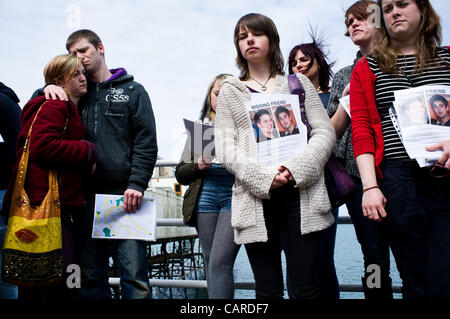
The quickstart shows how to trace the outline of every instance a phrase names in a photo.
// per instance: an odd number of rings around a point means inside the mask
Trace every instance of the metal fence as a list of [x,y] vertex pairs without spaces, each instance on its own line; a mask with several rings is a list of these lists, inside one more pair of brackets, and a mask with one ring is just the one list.
[[[149,282],[151,287],[168,288],[182,288],[205,289],[207,288],[206,280],[185,280],[163,279],[150,279]],[[171,226],[186,227],[190,227],[184,223],[182,218],[176,218],[172,219],[157,219],[157,227]],[[339,286],[341,292],[364,292],[361,284],[344,283]],[[255,290],[255,282],[235,282],[235,289],[250,290]],[[172,161],[157,160],[155,167],[160,167],[175,166],[179,163]],[[338,224],[352,224],[351,218],[348,216],[338,217]],[[109,281],[111,286],[119,286],[119,278],[110,278]],[[401,285],[393,285],[392,289],[394,293],[401,293]]]
[[[186,280],[164,279],[150,279],[149,282],[151,287],[166,288],[182,288],[205,289],[207,288],[206,280]],[[191,227],[186,225],[181,218],[177,218],[173,219],[157,219],[157,227],[171,226],[186,227]],[[361,284],[344,283],[339,286],[341,292],[364,292]],[[255,290],[255,282],[235,282],[235,289],[248,290]],[[352,224],[351,218],[348,216],[343,216],[338,218],[338,224]],[[111,286],[119,286],[119,278],[110,278],[109,281]],[[401,285],[393,285],[392,288],[394,293],[401,293]]]

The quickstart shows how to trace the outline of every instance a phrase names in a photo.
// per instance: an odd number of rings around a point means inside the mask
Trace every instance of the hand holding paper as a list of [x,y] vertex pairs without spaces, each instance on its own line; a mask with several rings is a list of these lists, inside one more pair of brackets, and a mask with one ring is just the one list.
[[202,155],[200,155],[197,162],[198,166],[198,167],[200,170],[204,170],[210,167],[211,167],[212,164],[210,158],[208,161],[208,158]]
[[450,140],[445,140],[447,141],[442,141],[437,144],[434,145],[426,148],[427,151],[432,151],[441,150],[442,154],[438,161],[438,163],[439,163],[443,165],[449,170],[450,170]]

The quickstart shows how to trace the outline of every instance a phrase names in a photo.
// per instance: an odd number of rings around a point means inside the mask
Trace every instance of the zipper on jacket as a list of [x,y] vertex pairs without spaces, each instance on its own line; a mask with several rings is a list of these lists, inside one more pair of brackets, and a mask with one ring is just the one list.
[[99,87],[99,83],[96,83],[96,99],[94,111],[94,134],[96,137],[97,129],[97,125],[98,121],[97,117],[98,109],[98,97]]

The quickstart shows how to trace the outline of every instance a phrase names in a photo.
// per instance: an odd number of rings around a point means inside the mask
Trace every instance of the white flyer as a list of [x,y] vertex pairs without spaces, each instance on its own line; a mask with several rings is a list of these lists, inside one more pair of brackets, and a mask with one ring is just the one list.
[[350,118],[351,118],[350,109],[350,95],[347,95],[339,99],[340,105],[341,103],[344,109],[347,113]]
[[246,104],[248,114],[257,145],[257,159],[259,163],[269,166],[277,166],[302,152],[307,143],[307,130],[301,119],[301,114],[297,95],[283,94],[269,94],[251,93],[251,99]]
[[441,141],[450,139],[450,115],[449,110],[450,90],[450,86],[423,86],[421,87],[396,91],[394,93],[395,101],[394,106],[398,121],[398,125],[401,132],[402,141],[408,154],[412,159],[416,159],[421,167],[431,165],[441,156],[442,151],[429,152],[425,148],[436,144]]
[[118,195],[96,194],[95,207],[93,225],[92,238],[113,239],[132,239],[150,241],[156,241],[156,199],[149,197],[142,198],[141,207],[134,214],[125,212],[123,206],[123,195]]

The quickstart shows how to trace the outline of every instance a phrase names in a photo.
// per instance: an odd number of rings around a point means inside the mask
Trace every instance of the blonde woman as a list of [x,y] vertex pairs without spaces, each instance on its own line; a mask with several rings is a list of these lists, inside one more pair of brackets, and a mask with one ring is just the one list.
[[[21,116],[21,130],[18,137],[17,146],[18,152],[17,157],[19,161],[31,125],[35,117],[29,144],[29,159],[27,177],[25,188],[32,205],[40,205],[49,190],[49,170],[56,169],[58,173],[59,194],[61,205],[62,242],[63,252],[63,270],[70,264],[76,264],[73,239],[74,222],[79,216],[83,210],[85,199],[83,189],[83,180],[95,169],[96,151],[95,145],[85,140],[85,131],[77,110],[77,105],[80,99],[86,92],[86,80],[81,60],[74,55],[65,54],[53,58],[46,66],[44,71],[45,83],[57,83],[66,91],[70,100],[66,102],[59,100],[46,100],[44,96],[32,99],[24,106]],[[25,288],[19,287],[19,299],[30,299],[37,300],[41,299],[70,298],[74,297],[74,290],[68,289],[64,278],[58,285],[42,288]],[[17,162],[13,172],[13,178],[5,198],[8,208],[11,203],[12,190],[18,167]]]
[[[205,263],[208,291],[209,299],[232,299],[234,295],[234,289],[233,266],[240,246],[233,243],[233,230],[231,226],[231,201],[232,189],[235,179],[228,171],[213,158],[205,156],[196,157],[191,153],[187,143],[180,162],[176,168],[176,178],[182,185],[190,185],[185,194],[183,204],[183,213],[185,222],[196,227]],[[200,118],[203,123],[214,124],[216,112],[217,101],[222,83],[229,75],[225,74],[217,75],[209,86]]]

